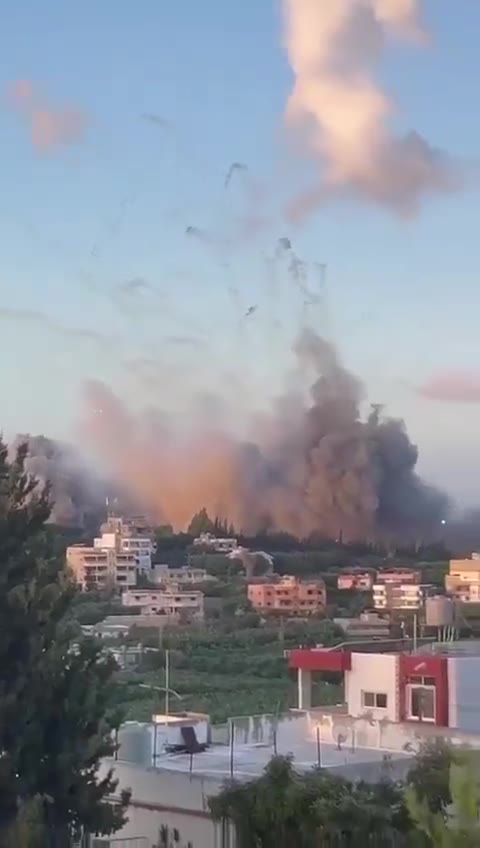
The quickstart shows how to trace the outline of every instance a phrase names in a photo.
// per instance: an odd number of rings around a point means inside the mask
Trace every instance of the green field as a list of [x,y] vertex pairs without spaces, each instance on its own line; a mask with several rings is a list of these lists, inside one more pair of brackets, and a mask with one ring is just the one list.
[[[289,671],[284,651],[300,644],[331,644],[338,640],[338,635],[330,622],[314,621],[305,623],[288,623],[284,626],[269,625],[226,632],[219,626],[203,630],[190,628],[172,629],[163,635],[163,649],[155,652],[145,652],[139,670],[118,673],[118,688],[119,702],[126,709],[126,719],[148,720],[155,711],[164,711],[165,695],[140,685],[165,686],[165,648],[169,649],[170,665],[170,687],[181,696],[181,700],[170,695],[170,711],[185,709],[208,713],[214,723],[223,723],[229,716],[277,712],[296,705],[296,676]],[[315,703],[336,703],[342,697],[338,682],[317,681],[314,690]],[[146,645],[158,645],[158,634],[143,630],[143,640]],[[131,633],[130,641],[137,643],[141,631]]]

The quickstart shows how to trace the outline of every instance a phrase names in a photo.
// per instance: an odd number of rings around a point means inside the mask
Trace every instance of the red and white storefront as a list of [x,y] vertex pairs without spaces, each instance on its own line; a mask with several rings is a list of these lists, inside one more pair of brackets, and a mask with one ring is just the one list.
[[395,723],[423,723],[480,734],[480,654],[435,654],[427,652],[407,653],[364,653],[346,649],[296,649],[289,653],[289,667],[298,671],[298,709],[312,708],[311,698],[312,672],[343,672],[344,679],[346,714],[354,718],[369,717],[374,720]]

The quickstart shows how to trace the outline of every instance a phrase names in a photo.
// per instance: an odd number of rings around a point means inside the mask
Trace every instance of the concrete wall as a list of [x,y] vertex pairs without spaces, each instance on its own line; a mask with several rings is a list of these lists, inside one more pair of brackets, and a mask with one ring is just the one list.
[[[393,654],[370,654],[352,653],[352,670],[345,673],[345,699],[348,706],[348,713],[353,716],[360,716],[368,712],[376,719],[386,719],[390,721],[398,721],[398,713],[399,709],[397,683],[398,676],[397,669],[398,657]],[[387,709],[366,708],[363,704],[361,691],[377,693],[383,693],[387,695]]]
[[295,712],[281,715],[282,716],[266,715],[234,718],[230,720],[233,727],[235,746],[258,744],[257,745],[273,746],[276,733],[277,749],[285,753],[294,748],[305,738],[308,732],[309,724],[308,714],[304,712]]
[[222,781],[217,779],[165,770],[146,769],[132,764],[118,761],[107,760],[102,763],[101,774],[112,767],[119,782],[117,791],[130,788],[132,792],[132,799],[128,814],[129,820],[122,830],[116,834],[115,838],[147,837],[148,848],[158,843],[159,830],[162,825],[178,829],[182,846],[190,841],[197,848],[227,848],[226,842],[222,838],[222,827],[212,822],[208,809],[208,798],[219,793],[222,787]]
[[467,731],[480,732],[480,656],[458,656],[448,658],[449,718],[449,727]]

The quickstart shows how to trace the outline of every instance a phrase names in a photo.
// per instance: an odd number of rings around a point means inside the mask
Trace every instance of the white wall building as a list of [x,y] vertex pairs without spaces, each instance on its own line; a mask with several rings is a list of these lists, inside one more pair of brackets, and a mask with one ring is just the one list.
[[185,617],[195,620],[202,620],[204,616],[204,597],[202,592],[198,591],[163,590],[145,589],[137,589],[124,592],[122,596],[122,605],[139,607],[142,615],[160,615]]
[[195,547],[202,547],[211,550],[217,553],[229,553],[237,549],[238,546],[237,539],[233,538],[218,538],[210,533],[201,533],[199,537],[195,538],[193,543]]
[[215,582],[216,578],[209,574],[202,568],[187,566],[189,565],[175,568],[164,564],[160,564],[153,566],[150,579],[157,584],[172,585],[183,587],[210,581]]
[[424,604],[427,597],[437,591],[434,586],[429,584],[409,583],[395,583],[375,583],[373,586],[373,603],[376,610],[413,610],[421,608]]

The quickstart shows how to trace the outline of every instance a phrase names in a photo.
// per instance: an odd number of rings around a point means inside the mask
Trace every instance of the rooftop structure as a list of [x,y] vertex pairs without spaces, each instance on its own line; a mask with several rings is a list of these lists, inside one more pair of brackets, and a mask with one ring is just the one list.
[[335,618],[334,623],[344,631],[345,635],[351,638],[361,638],[365,637],[378,638],[384,638],[390,636],[391,630],[391,624],[389,618],[374,612],[365,612],[354,618]]

